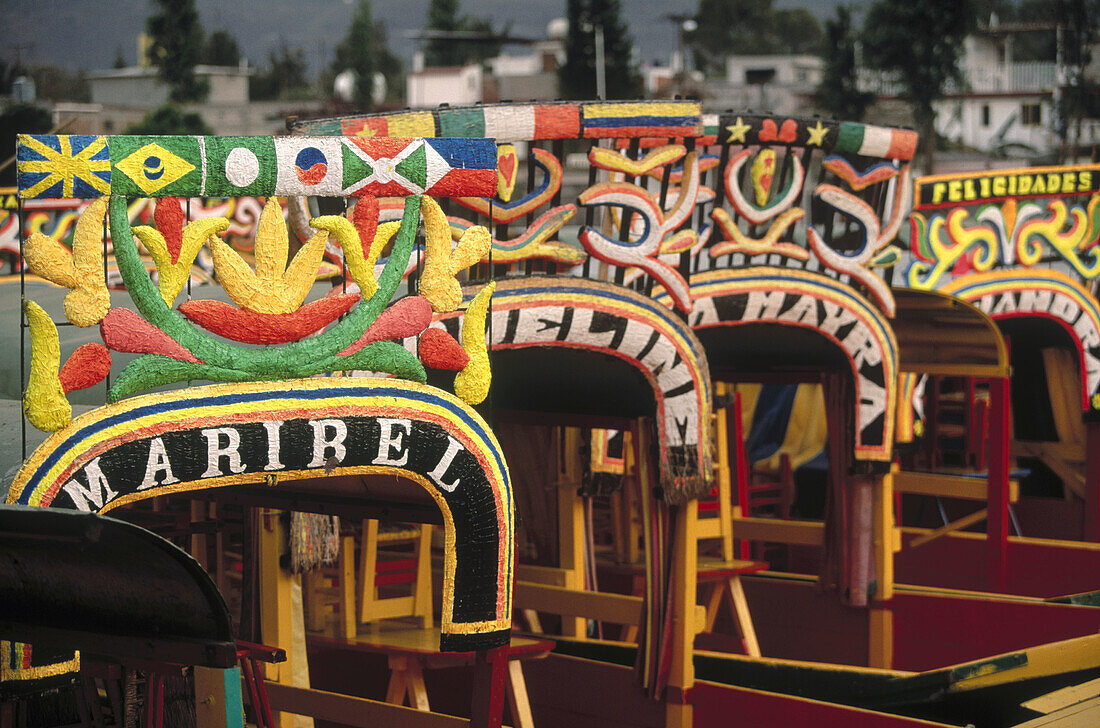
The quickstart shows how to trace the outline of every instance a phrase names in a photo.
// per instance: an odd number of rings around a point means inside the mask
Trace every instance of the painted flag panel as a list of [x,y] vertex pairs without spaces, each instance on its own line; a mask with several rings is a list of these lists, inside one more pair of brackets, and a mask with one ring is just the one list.
[[111,175],[107,137],[87,135],[59,136],[39,135],[19,135],[17,151],[17,183],[22,197],[81,198],[96,197],[109,192]]
[[203,195],[219,197],[266,195],[275,188],[276,175],[274,167],[261,161],[275,158],[275,145],[272,137],[203,137],[203,144],[206,172],[203,190]]
[[187,195],[189,190],[201,189],[203,171],[202,148],[199,137],[185,136],[115,136],[107,138],[111,162],[111,192],[129,197],[143,197],[182,196]]
[[694,137],[702,133],[701,106],[698,102],[615,102],[609,103],[582,103],[583,133],[584,138],[641,137],[648,136],[659,137]]
[[443,108],[438,111],[440,136],[445,137],[463,138],[474,137],[480,138],[488,136],[485,132],[486,127],[484,110],[480,107],[471,108]]
[[20,135],[17,148],[18,191],[22,199],[93,198],[108,194],[130,197],[272,195],[403,195],[427,193],[438,196],[492,197],[496,187],[496,146],[491,139],[450,139],[335,137],[257,137]]
[[850,122],[841,122],[835,149],[839,151],[860,154],[858,155],[903,160],[911,160],[915,153],[918,137],[915,131],[873,126]]

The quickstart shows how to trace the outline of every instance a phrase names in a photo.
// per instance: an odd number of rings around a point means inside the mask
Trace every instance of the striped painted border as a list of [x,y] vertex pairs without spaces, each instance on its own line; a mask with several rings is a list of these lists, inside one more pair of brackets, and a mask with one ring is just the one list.
[[17,182],[21,198],[91,198],[110,194],[130,197],[276,195],[342,196],[372,194],[395,196],[426,194],[445,197],[494,195],[496,187],[496,152],[493,140],[482,138],[434,138],[342,139],[330,137],[260,137],[19,135],[17,147]]
[[[811,272],[765,267],[758,267],[741,270],[716,270],[694,275],[690,281],[694,306],[690,319],[695,329],[756,323],[767,323],[796,326],[815,330],[838,346],[849,359],[854,381],[856,422],[854,456],[860,460],[887,462],[891,460],[896,409],[898,361],[897,345],[891,326],[880,310],[850,288],[832,279]],[[781,312],[778,316],[748,320],[721,320],[716,313],[713,301],[719,297],[756,292],[765,294],[782,293],[808,297],[839,307],[852,316],[862,333],[858,340],[858,351],[850,351],[841,340],[817,326]],[[871,401],[860,363],[865,353],[862,348],[871,343],[881,362],[883,381],[884,409],[880,412],[863,404],[865,400]],[[877,432],[875,423],[881,416],[881,427]],[[668,296],[666,292],[657,296],[658,300]],[[869,442],[871,434],[877,442]]]
[[629,137],[697,137],[704,133],[701,105],[697,102],[670,101],[566,102],[484,105],[363,115],[296,122],[290,126],[292,133],[307,135],[454,137],[490,137],[501,143],[536,140]]
[[[444,584],[443,638],[446,649],[481,649],[507,643],[511,614],[511,588],[514,566],[514,505],[508,468],[496,437],[477,413],[455,397],[432,387],[403,381],[325,378],[284,382],[249,384],[220,384],[136,397],[88,412],[46,440],[22,466],[11,487],[7,503],[48,508],[69,478],[93,459],[128,442],[164,432],[203,427],[308,417],[313,413],[342,417],[403,417],[439,426],[477,458],[491,492],[482,494],[457,491],[455,498],[429,484],[422,474],[390,466],[342,467],[277,472],[281,479],[288,480],[355,474],[360,472],[399,471],[427,489],[443,513],[447,541]],[[497,558],[496,570],[476,570],[482,582],[464,594],[455,594],[456,555],[466,544],[456,543],[456,528],[452,508],[478,508],[478,521],[496,524]],[[171,492],[183,492],[265,482],[267,474],[261,471],[156,486],[117,498],[97,509],[102,513],[125,503]],[[492,615],[472,616],[465,612],[474,592],[496,594]]]
[[[700,343],[685,322],[671,310],[625,287],[577,278],[530,277],[499,280],[493,297],[492,347],[494,351],[536,347],[562,347],[588,350],[622,359],[642,373],[653,388],[660,453],[660,473],[669,500],[683,501],[708,491],[712,479],[709,419],[713,404],[708,365]],[[622,331],[592,331],[581,323],[597,313],[624,323]],[[442,315],[434,326],[458,326],[462,311]],[[564,321],[566,309],[571,323],[567,331],[546,328],[546,321]]]
[[[1072,339],[1077,350],[1081,376],[1081,404],[1084,413],[1100,413],[1100,360],[1091,352],[1100,346],[1100,303],[1080,284],[1069,277],[1056,271],[1043,269],[1001,270],[970,274],[951,280],[939,290],[975,305],[995,320],[1028,317],[1041,317],[1050,319],[1063,327]],[[1079,308],[1081,313],[1069,320],[1068,310],[1059,305],[1058,295]],[[1004,305],[1006,296],[1015,296],[1011,306]],[[1046,301],[1046,310],[1035,306]]]

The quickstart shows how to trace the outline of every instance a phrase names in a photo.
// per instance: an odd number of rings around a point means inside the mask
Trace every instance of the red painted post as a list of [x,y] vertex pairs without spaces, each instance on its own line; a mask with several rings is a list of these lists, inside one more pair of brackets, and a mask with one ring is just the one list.
[[470,728],[500,728],[505,695],[509,645],[477,653],[474,669],[474,680],[471,698]]
[[987,548],[987,588],[994,592],[1004,592],[1007,588],[1007,553],[1009,522],[1008,513],[1008,490],[1010,458],[1011,422],[1009,378],[997,377],[990,380],[990,417],[989,440]]
[[1084,540],[1090,542],[1100,542],[1100,422],[1088,421],[1086,425],[1086,456]]

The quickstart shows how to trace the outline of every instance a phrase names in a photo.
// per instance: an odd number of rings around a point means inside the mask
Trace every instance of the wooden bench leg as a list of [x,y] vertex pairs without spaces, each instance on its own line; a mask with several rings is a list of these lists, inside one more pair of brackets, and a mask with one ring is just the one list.
[[408,659],[407,689],[409,696],[410,707],[423,711],[430,711],[422,669],[419,662],[414,659]]
[[385,701],[392,704],[399,705],[403,705],[406,692],[407,677],[406,672],[407,658],[399,657],[389,657],[390,676]]
[[386,702],[398,705],[404,705],[406,696],[410,707],[423,711],[430,711],[429,703],[421,666],[415,658],[400,656],[390,656],[389,663],[391,673],[386,696]]
[[734,576],[727,580],[735,617],[744,642],[747,656],[760,658],[761,654],[742,584],[739,576]]
[[712,586],[707,599],[706,610],[706,632],[713,632],[714,627],[718,613],[726,587],[725,582],[716,582]]
[[507,697],[509,702],[509,706],[513,719],[514,728],[533,728],[534,725],[524,675],[523,677],[521,662],[517,660],[511,660],[508,665]]

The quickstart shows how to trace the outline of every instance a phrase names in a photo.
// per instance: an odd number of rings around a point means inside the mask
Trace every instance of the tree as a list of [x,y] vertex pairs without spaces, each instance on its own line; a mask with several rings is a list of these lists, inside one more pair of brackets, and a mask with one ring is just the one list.
[[607,99],[634,98],[640,93],[641,83],[633,61],[633,46],[625,25],[620,19],[620,0],[567,0],[567,15],[569,23],[565,45],[566,61],[559,69],[559,78],[563,96],[575,99],[596,98],[596,49],[595,38],[597,31],[602,30],[604,45],[604,62]]
[[773,13],[771,0],[700,0],[695,18],[698,27],[684,36],[692,51],[697,68],[709,76],[724,74],[725,59],[727,55],[766,54],[776,52],[772,42]]
[[[7,150],[10,155],[15,148],[18,134],[36,134],[49,133],[53,126],[52,115],[48,109],[28,104],[12,104],[0,111],[0,148]],[[8,164],[0,173],[0,186],[14,186],[16,182],[16,164]],[[0,74],[6,73],[6,63],[0,60]]]
[[192,112],[185,113],[176,105],[169,103],[155,109],[147,113],[139,123],[130,126],[125,130],[125,134],[158,135],[210,135],[214,132],[206,125],[199,114]]
[[[479,62],[498,55],[502,44],[498,41],[476,40],[465,40],[455,37],[430,38],[425,48],[425,66],[456,66],[474,62]],[[426,30],[444,33],[480,33],[490,36],[497,35],[490,20],[469,16],[458,17],[459,0],[432,0],[428,10]]]
[[218,66],[239,66],[241,57],[238,44],[234,37],[226,30],[217,30],[212,33],[205,43],[202,60],[206,64]]
[[151,40],[149,51],[150,60],[159,70],[160,77],[170,88],[169,97],[172,102],[203,101],[209,92],[209,83],[204,79],[198,79],[194,73],[194,67],[201,61],[203,50],[203,32],[193,0],[151,0],[156,10],[146,21],[146,28]]
[[877,0],[870,7],[864,22],[863,39],[866,63],[871,67],[895,74],[903,90],[902,96],[910,103],[921,140],[923,172],[933,172],[935,138],[935,119],[934,102],[942,97],[948,80],[960,80],[959,60],[963,50],[963,41],[977,24],[973,0]]
[[841,5],[836,8],[836,17],[825,21],[825,38],[823,50],[823,79],[815,94],[815,103],[834,118],[853,121],[860,121],[869,105],[873,102],[874,94],[859,91],[856,58],[856,35],[852,27],[850,7]]
[[115,57],[113,64],[113,68],[118,69],[126,68],[128,65],[121,45],[117,45]]
[[[428,11],[426,30],[453,33],[460,29],[458,14],[459,0],[431,0]],[[424,60],[426,66],[452,66],[461,64],[459,46],[453,39],[443,38],[433,38],[426,44]]]
[[[376,23],[372,22],[369,0],[359,0],[347,34],[337,47],[331,70],[332,77],[346,70],[352,70],[356,76],[354,103],[360,111],[369,111],[373,105],[372,95],[375,73],[381,73],[386,80],[387,98],[394,98],[393,93],[400,94],[403,88],[402,63],[389,49],[384,24],[380,21]],[[331,77],[325,82],[331,89]]]
[[773,9],[771,0],[700,0],[695,19],[697,28],[684,36],[693,54],[697,68],[710,75],[719,75],[724,72],[725,58],[730,55],[795,54],[818,54],[823,42],[822,29],[816,18],[805,8]]
[[249,91],[250,98],[257,100],[266,100],[286,98],[295,92],[299,92],[309,88],[309,82],[306,76],[307,66],[304,49],[298,48],[290,48],[285,39],[282,39],[279,46],[269,52],[266,69],[250,78]]
[[369,111],[373,106],[372,94],[373,78],[375,70],[375,59],[373,31],[374,25],[371,16],[370,4],[368,0],[359,0],[346,36],[336,48],[336,54],[332,71],[337,74],[345,70],[352,70],[356,76],[356,82],[354,102],[360,111]]
[[64,67],[48,65],[42,65],[31,68],[27,74],[34,80],[37,98],[84,102],[91,102],[90,86],[84,71],[76,71]]
[[793,8],[789,9],[775,9],[772,19],[773,46],[779,53],[790,54],[819,54],[823,46],[824,38],[821,26],[813,14],[804,8]]
[[388,47],[388,38],[385,23],[378,20],[375,25],[375,59],[376,73],[380,73],[385,80],[386,89],[384,97],[387,102],[402,102],[405,98],[405,79],[403,63]]

